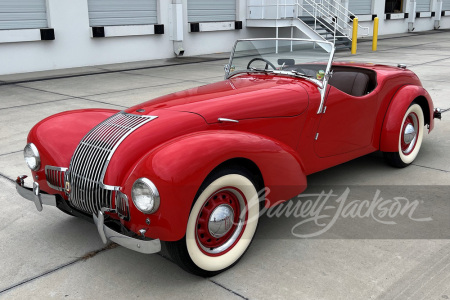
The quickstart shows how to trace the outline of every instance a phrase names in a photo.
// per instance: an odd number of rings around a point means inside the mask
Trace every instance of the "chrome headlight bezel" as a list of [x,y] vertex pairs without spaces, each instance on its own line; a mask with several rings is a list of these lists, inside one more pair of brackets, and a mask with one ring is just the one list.
[[158,191],[155,185],[148,179],[143,177],[136,180],[133,184],[131,192],[131,197],[134,204],[137,209],[142,212],[146,214],[151,214],[157,211],[159,207],[160,203],[160,196]]
[[[37,171],[40,169],[41,165],[41,161],[38,149],[37,148],[33,143],[28,143],[24,148],[23,153],[25,161],[28,167],[33,171]],[[34,159],[34,164],[33,162]]]

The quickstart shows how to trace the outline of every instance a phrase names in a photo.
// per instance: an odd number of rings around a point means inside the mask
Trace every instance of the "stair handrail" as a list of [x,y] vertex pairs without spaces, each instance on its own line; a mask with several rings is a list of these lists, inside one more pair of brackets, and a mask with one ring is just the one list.
[[[287,16],[287,6],[296,7],[297,11],[296,16],[291,16],[300,20],[298,10],[300,9],[309,15],[314,18],[314,30],[317,30],[317,23],[320,23],[322,27],[328,30],[333,35],[333,39],[335,42],[337,37],[345,37],[352,41],[352,26],[347,26],[348,23],[353,21],[356,16],[344,6],[336,1],[334,1],[335,5],[328,0],[302,0],[303,4],[296,0],[292,2],[285,0],[277,0],[276,3],[267,3],[266,0],[261,0],[261,4],[253,4],[248,6],[250,12],[250,7],[260,7],[262,8],[271,6],[276,8],[276,19],[285,18],[292,18]],[[365,35],[369,35],[369,27],[363,27],[359,23],[357,27],[367,31]],[[303,6],[306,4],[312,7],[313,11],[312,13]],[[264,19],[264,9],[262,9],[260,19]],[[279,9],[284,6],[284,13]],[[320,18],[327,21],[329,23],[322,22]],[[336,35],[336,31],[342,34],[338,36]],[[343,26],[340,24],[346,24]]]
[[[352,22],[354,18],[358,17],[340,3],[336,1],[333,2],[337,5],[336,6],[331,3],[330,1],[326,0],[321,0],[321,3],[325,3],[334,8],[336,12],[337,18],[344,22]],[[369,35],[369,27],[365,27],[358,24],[358,27],[364,30],[367,30],[367,33],[365,35]],[[339,15],[341,15],[345,16],[347,20],[340,18]],[[329,8],[329,12],[332,13],[332,12]]]
[[[330,10],[325,8],[321,3],[318,3],[313,0],[302,0],[305,4],[305,2],[313,8],[313,13],[307,10],[303,5],[296,1],[295,5],[314,18],[315,22],[314,26],[316,31],[317,27],[317,21],[325,28],[329,30],[333,35],[333,39],[335,43],[336,37],[345,37],[351,39],[350,35],[345,35],[344,31],[348,30],[338,24],[337,20],[335,20]],[[333,28],[330,25],[323,22],[318,17],[322,17],[330,19],[330,24],[334,24]],[[335,33],[336,30],[338,30],[344,34],[344,36],[337,36]],[[319,11],[319,16],[317,15],[317,11]]]

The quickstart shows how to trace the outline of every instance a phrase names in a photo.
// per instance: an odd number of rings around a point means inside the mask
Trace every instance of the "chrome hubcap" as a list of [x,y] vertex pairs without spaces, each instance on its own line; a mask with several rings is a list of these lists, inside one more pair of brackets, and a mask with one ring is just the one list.
[[408,124],[405,129],[404,136],[404,141],[406,144],[410,144],[414,139],[416,135],[416,131],[413,125],[412,124]]
[[245,228],[248,215],[246,208],[247,203],[245,198],[239,190],[232,187],[228,187],[219,190],[212,194],[205,202],[197,217],[196,228],[196,232],[197,244],[206,255],[214,256],[222,254],[232,249],[239,240]]
[[404,122],[402,131],[401,140],[401,150],[405,155],[409,155],[414,149],[417,141],[419,129],[419,122],[418,118],[416,114],[412,112],[406,118]]
[[231,206],[227,205],[228,204],[223,204],[214,209],[214,210],[210,216],[208,224],[208,228],[209,232],[213,237],[218,238],[222,237],[228,233],[232,227],[234,218],[234,212]]

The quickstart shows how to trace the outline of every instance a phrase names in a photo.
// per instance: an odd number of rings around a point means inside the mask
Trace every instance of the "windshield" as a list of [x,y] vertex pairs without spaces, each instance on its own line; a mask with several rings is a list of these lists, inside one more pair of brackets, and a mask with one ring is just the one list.
[[251,40],[238,40],[231,56],[226,76],[229,77],[239,73],[257,72],[272,73],[296,76],[307,78],[319,84],[323,81],[326,74],[328,74],[331,64],[334,48],[331,43],[318,41],[295,39],[253,39]]

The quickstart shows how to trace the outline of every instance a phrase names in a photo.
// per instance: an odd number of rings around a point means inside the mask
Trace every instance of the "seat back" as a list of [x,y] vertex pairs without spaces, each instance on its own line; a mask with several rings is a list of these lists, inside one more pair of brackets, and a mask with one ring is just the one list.
[[369,77],[367,74],[358,72],[335,72],[329,81],[329,84],[342,91],[350,95],[358,97],[362,96],[366,94],[367,88],[369,81]]

